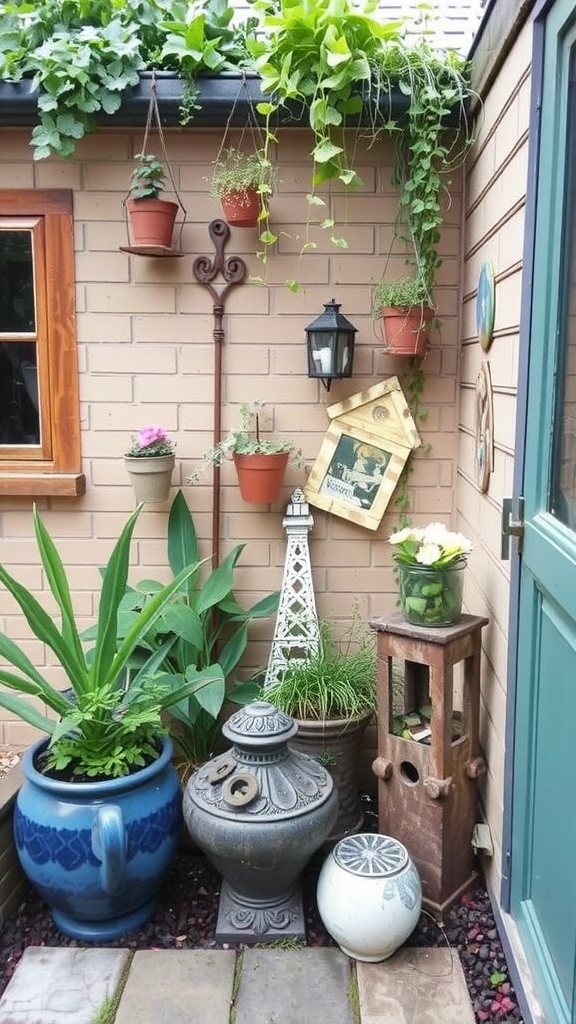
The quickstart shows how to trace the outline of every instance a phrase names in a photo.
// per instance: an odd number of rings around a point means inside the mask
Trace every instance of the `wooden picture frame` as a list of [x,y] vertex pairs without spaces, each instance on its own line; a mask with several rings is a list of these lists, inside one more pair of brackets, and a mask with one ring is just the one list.
[[392,378],[327,409],[331,421],[304,489],[305,495],[310,504],[371,530],[378,528],[411,451],[421,443],[397,377]]

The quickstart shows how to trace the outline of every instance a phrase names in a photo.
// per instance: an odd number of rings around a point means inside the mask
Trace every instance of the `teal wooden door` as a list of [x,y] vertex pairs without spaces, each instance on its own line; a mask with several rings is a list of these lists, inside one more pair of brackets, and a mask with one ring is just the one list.
[[525,534],[521,560],[518,632],[518,663],[512,811],[511,908],[546,1009],[547,1024],[576,1024],[575,978],[576,974],[576,13],[573,0],[557,0],[546,17],[540,145],[539,151],[524,470]]

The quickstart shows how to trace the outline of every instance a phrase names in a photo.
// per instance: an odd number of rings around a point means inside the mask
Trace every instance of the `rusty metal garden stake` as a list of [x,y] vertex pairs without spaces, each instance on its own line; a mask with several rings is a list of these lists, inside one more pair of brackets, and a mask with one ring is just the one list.
[[[215,257],[200,256],[195,259],[193,266],[193,273],[195,280],[209,291],[213,301],[214,378],[213,444],[217,445],[221,438],[222,374],[222,348],[225,338],[223,322],[226,299],[231,288],[244,282],[246,275],[246,265],[243,259],[237,256],[225,257],[225,248],[230,236],[229,226],[224,220],[216,219],[209,224],[209,234],[215,249]],[[220,466],[216,464],[213,468],[212,487],[212,547],[214,568],[219,564],[220,548]],[[219,275],[224,279],[224,286],[218,291],[214,284]]]

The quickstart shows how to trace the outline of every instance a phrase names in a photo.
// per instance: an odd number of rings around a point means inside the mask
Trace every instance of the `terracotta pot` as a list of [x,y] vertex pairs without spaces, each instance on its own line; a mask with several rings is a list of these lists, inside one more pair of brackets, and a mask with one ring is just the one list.
[[253,187],[241,190],[233,191],[221,196],[221,202],[226,221],[230,224],[239,227],[253,227],[257,225],[261,208],[260,195]]
[[411,308],[383,307],[381,311],[385,343],[387,351],[393,354],[407,356],[421,356],[425,353],[428,342],[431,323],[434,318],[434,312],[429,306],[419,307]]
[[244,501],[251,503],[264,504],[274,503],[279,497],[290,452],[278,452],[280,453],[244,455],[234,454],[233,458],[237,471],[241,495]]
[[145,199],[135,200],[131,199],[126,202],[130,226],[131,244],[135,246],[157,246],[170,248],[172,244],[173,229],[179,205],[170,201],[158,199]]
[[153,457],[137,457],[125,456],[125,462],[132,484],[137,502],[156,503],[166,501],[169,495],[172,474],[175,463],[175,455],[166,455]]

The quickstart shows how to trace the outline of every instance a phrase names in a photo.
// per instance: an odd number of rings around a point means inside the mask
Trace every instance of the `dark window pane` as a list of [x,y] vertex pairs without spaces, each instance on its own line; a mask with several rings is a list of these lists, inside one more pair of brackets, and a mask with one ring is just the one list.
[[35,332],[34,272],[32,250],[32,234],[29,230],[12,231],[0,230],[0,333]]
[[31,342],[0,342],[0,445],[38,445],[40,441],[40,426],[38,408],[38,380],[36,360],[36,345]]

